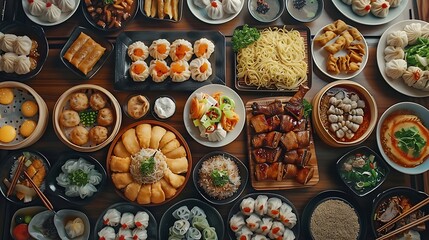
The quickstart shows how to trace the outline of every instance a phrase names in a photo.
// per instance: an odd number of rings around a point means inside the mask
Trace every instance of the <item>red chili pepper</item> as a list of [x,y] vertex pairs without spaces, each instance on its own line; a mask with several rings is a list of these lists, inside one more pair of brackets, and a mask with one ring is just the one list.
[[374,169],[374,164],[372,163],[370,163],[370,168],[373,169]]

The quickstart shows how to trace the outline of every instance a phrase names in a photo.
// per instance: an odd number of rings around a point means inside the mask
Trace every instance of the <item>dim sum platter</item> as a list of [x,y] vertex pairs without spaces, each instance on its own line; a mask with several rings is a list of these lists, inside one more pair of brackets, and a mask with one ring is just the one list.
[[230,14],[224,13],[223,17],[219,19],[213,19],[208,16],[207,11],[206,9],[198,7],[194,2],[193,0],[187,0],[187,4],[189,8],[189,9],[195,17],[203,22],[210,24],[222,24],[230,21],[236,17],[238,15],[239,15],[246,1],[245,0],[241,0],[240,11],[236,12],[238,13]]
[[[118,90],[133,91],[192,91],[200,87],[214,83],[219,84],[225,84],[226,55],[225,53],[226,43],[225,38],[219,31],[154,31],[125,31],[119,35],[116,41],[116,51],[114,88]],[[134,42],[141,41],[145,43],[149,47],[153,41],[159,39],[165,39],[171,43],[177,39],[185,39],[193,43],[202,38],[206,38],[214,43],[215,50],[209,59],[213,73],[207,80],[200,82],[190,79],[181,83],[172,82],[170,78],[160,83],[156,83],[152,81],[150,76],[144,82],[137,82],[133,81],[129,73],[129,69],[132,62],[127,53],[128,46]],[[150,57],[144,61],[148,62]]]
[[402,0],[399,6],[395,8],[390,8],[388,14],[385,18],[381,18],[377,17],[370,13],[364,16],[360,16],[353,12],[351,5],[349,5],[345,4],[342,0],[333,0],[332,2],[339,12],[341,12],[344,16],[353,21],[361,24],[373,26],[380,25],[388,23],[392,21],[400,15],[404,10],[408,4],[408,0]]
[[29,1],[27,0],[22,0],[22,6],[25,13],[28,18],[35,23],[44,26],[54,26],[62,23],[69,19],[76,11],[78,8],[80,4],[80,1],[78,0],[73,0],[76,2],[73,10],[69,12],[61,12],[61,15],[58,21],[54,22],[50,22],[42,18],[44,17],[40,16],[42,17],[33,16],[30,12],[28,8],[29,4]]
[[386,66],[386,62],[384,58],[384,50],[387,46],[387,38],[389,34],[396,31],[403,30],[405,26],[414,23],[420,23],[423,25],[429,24],[423,21],[417,20],[404,20],[393,25],[388,28],[383,34],[380,38],[377,48],[377,62],[380,72],[387,84],[397,91],[405,95],[412,97],[429,97],[429,91],[423,91],[409,86],[404,82],[402,78],[397,79],[395,80],[387,76],[385,72]]
[[[251,100],[246,103],[246,120],[248,145],[249,163],[249,173],[251,177],[251,183],[253,188],[257,190],[273,190],[288,189],[301,188],[313,186],[319,182],[319,173],[318,166],[315,149],[313,137],[311,133],[312,131],[312,127],[309,120],[307,125],[306,130],[310,132],[309,144],[308,149],[308,154],[310,154],[310,158],[305,166],[314,170],[312,178],[308,180],[305,184],[298,183],[295,179],[288,179],[282,178],[280,181],[267,179],[261,180],[258,181],[256,175],[256,166],[257,164],[253,152],[254,148],[252,144],[252,139],[256,134],[254,130],[251,125],[251,118],[254,116],[252,112],[252,104],[257,103],[261,106],[266,106],[276,100],[280,100],[284,104],[292,98],[290,97],[266,97],[268,98],[263,98]],[[280,156],[279,161],[283,160],[282,159],[283,155]]]

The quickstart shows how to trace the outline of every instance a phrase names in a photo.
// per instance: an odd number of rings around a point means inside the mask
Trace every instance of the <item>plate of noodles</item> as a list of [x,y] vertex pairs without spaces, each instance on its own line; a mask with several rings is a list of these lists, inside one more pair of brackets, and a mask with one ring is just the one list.
[[[235,85],[238,90],[243,91],[284,92],[296,92],[301,84],[306,86],[311,87],[312,71],[312,66],[310,54],[310,29],[304,25],[281,25],[283,26],[261,27],[257,27],[262,36],[253,44],[241,49],[234,54],[235,60]],[[256,59],[252,58],[254,52],[258,53]],[[240,29],[244,26],[240,26],[235,29]]]

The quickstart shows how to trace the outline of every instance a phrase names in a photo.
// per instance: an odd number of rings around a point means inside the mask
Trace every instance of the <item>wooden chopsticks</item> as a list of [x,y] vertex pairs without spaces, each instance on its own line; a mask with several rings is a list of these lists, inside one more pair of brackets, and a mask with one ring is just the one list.
[[405,212],[402,213],[384,225],[377,229],[378,233],[379,232],[383,230],[392,225],[401,219],[407,216],[411,213],[423,207],[429,203],[429,196],[422,201],[412,207]]
[[52,204],[49,200],[40,189],[34,182],[28,174],[28,173],[24,171],[24,175],[25,175],[28,181],[29,181],[33,188],[36,192],[44,204],[49,210],[54,211],[53,205]]
[[10,185],[6,195],[8,197],[12,194],[20,176],[26,159],[25,158],[22,154],[18,159],[19,162],[17,167],[15,171],[15,173],[13,177]]
[[395,235],[407,230],[411,228],[419,225],[429,220],[429,215],[425,215],[425,216],[418,219],[397,229],[391,232],[376,239],[377,240],[382,240],[387,239]]

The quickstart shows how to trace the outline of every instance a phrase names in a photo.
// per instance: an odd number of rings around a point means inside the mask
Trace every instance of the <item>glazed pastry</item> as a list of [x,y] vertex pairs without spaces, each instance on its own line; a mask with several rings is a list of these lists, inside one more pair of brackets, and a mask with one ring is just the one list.
[[160,60],[163,60],[168,57],[170,50],[170,43],[165,39],[159,39],[153,41],[149,48],[149,53],[152,58]]
[[346,41],[345,37],[341,36],[339,36],[333,44],[328,45],[324,47],[325,50],[332,54],[334,54],[343,49],[346,43]]
[[225,13],[230,14],[235,14],[239,12],[240,12],[241,8],[241,0],[223,0],[222,2],[222,6]]
[[176,138],[172,140],[166,144],[165,145],[165,146],[161,148],[161,152],[164,154],[166,154],[172,151],[181,146],[180,142],[176,139]]
[[197,58],[202,57],[207,59],[210,58],[211,54],[214,52],[215,46],[212,41],[209,40],[205,38],[201,38],[194,43],[194,52]]
[[150,124],[138,124],[136,128],[136,134],[139,142],[140,148],[149,148],[151,139],[151,134],[152,128]]
[[172,187],[176,189],[183,185],[183,182],[184,184],[186,178],[184,176],[176,174],[173,173],[170,169],[166,168],[164,174],[164,178]]
[[353,36],[348,32],[350,31],[345,31],[341,33],[341,37],[342,35],[345,39],[345,44],[344,46],[345,48],[349,47],[354,40]]
[[142,42],[141,41],[137,41],[128,46],[128,50],[127,52],[132,61],[142,60],[142,61],[146,59],[149,55],[149,51],[147,46]]
[[138,204],[149,204],[151,201],[152,185],[150,184],[146,184],[148,185],[142,185],[139,192],[136,200]]
[[186,157],[186,151],[183,146],[179,146],[181,147],[177,148],[174,150],[164,155],[168,158],[177,158],[175,159],[179,158]]
[[158,126],[153,126],[151,130],[150,146],[149,147],[153,149],[158,149],[159,147],[159,143],[161,139],[166,132],[167,131],[165,128]]
[[167,144],[171,141],[175,139],[176,139],[176,135],[172,132],[171,131],[167,131],[163,136],[160,141],[159,144],[159,149],[161,149]]
[[209,4],[206,8],[206,10],[208,17],[214,20],[215,20],[223,18],[224,14],[224,10],[223,9],[222,4],[220,1],[216,0],[212,1],[211,0],[210,6]]
[[108,136],[108,129],[102,126],[96,126],[92,128],[91,128],[89,132],[89,139],[94,143],[97,145],[100,144],[106,140]]
[[170,76],[173,82],[182,82],[188,80],[191,74],[190,70],[189,69],[189,63],[183,60],[179,60],[179,61],[172,62],[170,68]]
[[167,199],[172,197],[176,194],[177,190],[173,187],[164,179],[160,179],[159,181],[161,185],[162,191],[164,192],[166,200]]
[[165,194],[161,187],[161,183],[159,181],[154,183],[153,183],[151,188],[150,201],[153,203],[160,203],[165,201]]
[[89,106],[89,102],[88,98],[86,94],[81,92],[77,92],[79,93],[74,93],[70,96],[69,103],[71,108],[76,111],[82,111],[88,108]]
[[368,14],[371,10],[370,0],[353,0],[352,3],[352,9],[356,14],[360,16],[364,16]]
[[84,33],[82,31],[78,37],[72,44],[66,52],[63,57],[69,61],[69,62],[71,61],[73,57],[86,42],[90,37]]
[[188,161],[186,157],[175,158],[173,159],[167,157],[166,160],[167,165],[172,172],[176,174],[179,174],[187,172],[188,168]]
[[65,110],[61,113],[59,121],[62,126],[67,127],[72,127],[76,126],[80,123],[80,119],[79,115],[76,111],[72,110]]
[[378,0],[376,1],[371,3],[371,12],[374,16],[378,17],[383,18],[387,17],[388,13],[389,13],[390,5],[388,1],[382,0]]
[[397,79],[401,77],[405,72],[407,69],[407,64],[405,60],[401,59],[394,59],[386,63],[385,72],[387,76],[393,79]]
[[348,32],[353,36],[354,40],[362,41],[360,40],[362,40],[362,36],[360,32],[354,27],[352,27],[348,29]]
[[94,110],[99,110],[105,107],[107,103],[107,98],[103,93],[99,92],[95,92],[90,96],[89,103],[90,107]]
[[111,109],[109,108],[104,108],[100,110],[99,111],[97,115],[97,123],[102,126],[108,126],[112,124],[114,120],[113,114]]
[[98,61],[103,55],[106,49],[97,43],[93,49],[80,63],[78,67],[78,68],[83,74],[87,75],[93,68]]
[[130,157],[119,157],[114,155],[111,157],[110,166],[111,171],[116,172],[128,172],[130,167],[131,161]]
[[70,62],[73,65],[77,68],[78,68],[82,61],[92,52],[95,47],[97,43],[91,38],[85,42],[79,50],[79,51],[75,53]]
[[128,173],[114,173],[111,175],[112,179],[112,181],[114,184],[116,188],[121,189],[125,188],[127,185],[133,182],[133,179],[131,174],[127,172]]
[[137,82],[145,81],[146,79],[149,75],[149,69],[146,63],[147,62],[145,62],[141,60],[138,60],[134,62],[130,65],[129,72],[130,74],[132,79]]
[[87,143],[89,139],[89,133],[87,129],[81,126],[75,126],[70,133],[70,138],[71,142],[77,145],[81,146]]
[[170,74],[170,68],[164,60],[152,60],[150,64],[149,73],[151,76],[153,81],[159,83],[159,82],[163,82]]
[[115,146],[113,150],[114,155],[118,156],[119,157],[130,157],[131,155],[127,150],[122,142],[123,141],[118,141]]
[[129,128],[121,137],[122,141],[125,147],[129,153],[134,154],[140,151],[140,148],[139,143],[137,139],[136,133],[134,128]]
[[322,47],[327,43],[333,39],[337,36],[333,31],[325,31],[324,33],[316,37],[315,37],[313,41],[317,44]]
[[192,60],[190,64],[190,70],[192,78],[193,79],[197,81],[204,81],[208,79],[212,74],[212,72],[211,63],[205,58],[197,58],[193,60]]
[[191,58],[193,54],[193,49],[192,45],[189,41],[182,39],[177,39],[171,44],[170,51],[170,56],[173,61],[183,60],[185,61],[189,61]]

